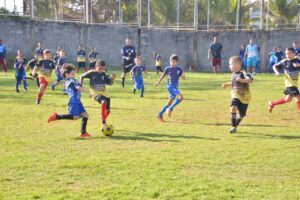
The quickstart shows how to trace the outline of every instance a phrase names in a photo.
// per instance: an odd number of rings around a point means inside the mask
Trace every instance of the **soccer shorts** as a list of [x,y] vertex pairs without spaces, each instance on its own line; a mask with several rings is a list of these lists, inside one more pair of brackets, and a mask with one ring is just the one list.
[[286,89],[282,92],[286,95],[289,95],[294,96],[294,97],[299,95],[300,94],[298,88],[296,87],[286,87]]
[[106,109],[109,110],[110,108],[110,98],[106,97],[102,95],[96,95],[94,98],[94,100],[100,103],[101,105],[101,103],[106,102]]
[[256,56],[252,57],[248,57],[247,60],[247,68],[254,67],[258,66],[257,65],[257,60]]
[[89,65],[89,69],[95,69],[96,60],[95,62],[91,62]]
[[130,72],[134,65],[134,62],[131,60],[123,60],[122,66],[123,68],[123,72],[125,73]]
[[219,65],[220,67],[221,63],[221,58],[212,58],[211,63],[212,66],[216,66]]
[[40,75],[39,80],[40,85],[44,85],[44,86],[46,89],[49,83],[44,76],[41,76]]
[[61,74],[60,70],[56,70],[55,74],[56,72],[56,81],[59,82],[62,80],[63,80],[63,78]]
[[243,104],[239,99],[235,98],[234,97],[231,101],[231,106],[236,106],[238,109],[240,116],[242,117],[246,116],[246,113],[248,108],[248,104]]
[[78,67],[81,68],[85,68],[86,64],[85,62],[78,62]]
[[175,99],[177,95],[181,94],[180,93],[180,92],[177,87],[170,85],[167,86],[167,87],[169,94],[169,98],[171,99]]
[[18,73],[15,75],[17,83],[21,84],[20,83],[21,81],[26,79],[26,74],[24,73]]
[[138,90],[142,89],[143,87],[144,89],[144,85],[143,78],[141,77],[136,77],[134,80],[134,88]]
[[69,108],[68,110],[69,114],[73,114],[72,115],[77,117],[81,117],[81,114],[86,112],[85,108],[84,108],[82,103],[76,103],[72,104],[69,104]]

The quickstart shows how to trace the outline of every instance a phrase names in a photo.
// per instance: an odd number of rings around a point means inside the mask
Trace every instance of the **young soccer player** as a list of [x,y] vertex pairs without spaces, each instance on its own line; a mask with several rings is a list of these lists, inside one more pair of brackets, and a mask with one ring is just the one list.
[[[237,127],[245,116],[247,111],[248,105],[251,99],[251,96],[249,84],[252,83],[253,79],[250,74],[246,72],[241,70],[242,65],[242,61],[240,57],[238,56],[234,56],[229,59],[229,67],[231,72],[233,72],[232,75],[231,82],[227,83],[224,83],[222,86],[224,89],[228,87],[232,87],[232,91],[231,96],[232,96],[231,103],[231,110],[230,108],[231,116],[231,121],[232,127],[229,132],[232,134],[237,132]],[[238,118],[237,116],[237,111],[239,114]]]
[[89,70],[95,69],[95,66],[97,59],[98,52],[96,52],[96,48],[94,46],[91,50],[91,51],[88,56],[90,64],[89,66]]
[[66,63],[65,58],[65,52],[62,50],[60,50],[59,54],[59,58],[57,59],[55,71],[56,76],[56,80],[52,83],[52,90],[55,90],[55,86],[59,84],[63,79],[62,75],[61,74],[61,70],[63,65]]
[[59,45],[56,51],[56,55],[55,53],[54,60],[56,64],[60,56],[61,47]]
[[132,40],[130,38],[126,38],[125,45],[121,50],[122,60],[123,60],[122,65],[123,69],[121,77],[122,79],[121,83],[123,88],[124,88],[125,84],[126,73],[130,72],[132,68],[134,65],[134,60],[136,56],[136,51],[134,46],[132,46]]
[[44,57],[42,60],[38,61],[36,65],[32,71],[32,74],[35,74],[38,67],[39,69],[40,67],[40,72],[39,79],[40,87],[37,95],[36,104],[40,104],[41,99],[48,85],[51,80],[52,71],[55,69],[55,64],[53,60],[51,58],[51,53],[49,49],[46,49],[44,52]]
[[299,111],[300,111],[300,94],[298,88],[298,78],[300,70],[300,59],[299,57],[295,57],[295,49],[292,47],[288,47],[285,52],[286,58],[277,63],[273,66],[273,70],[278,77],[280,74],[279,70],[280,68],[284,70],[285,78],[285,84],[286,88],[284,91],[285,97],[274,101],[269,101],[268,106],[269,113],[270,112],[272,112],[273,108],[277,105],[284,104],[290,102],[295,96],[296,100],[296,106]]
[[134,81],[133,92],[134,94],[136,91],[137,90],[141,90],[141,94],[140,97],[144,97],[144,84],[142,74],[143,72],[147,74],[146,69],[145,67],[141,65],[142,61],[140,56],[137,56],[135,59],[135,65],[130,72],[131,81],[132,80]]
[[77,73],[79,72],[80,68],[84,68],[85,73],[87,71],[86,62],[86,51],[84,49],[82,44],[80,44],[77,52],[77,63],[78,61],[77,69]]
[[[176,106],[181,102],[183,101],[183,96],[180,92],[178,88],[179,78],[181,77],[184,81],[185,79],[185,75],[182,70],[178,65],[179,59],[179,57],[175,54],[170,57],[170,66],[166,68],[164,72],[158,81],[155,85],[155,88],[162,81],[165,76],[167,76],[168,77],[167,82],[167,87],[169,94],[169,99],[167,103],[161,110],[158,114],[157,117],[161,122],[164,122],[163,118],[163,114],[166,112],[169,117],[171,117],[171,114],[175,106]],[[175,98],[178,96],[177,100]]]
[[69,104],[68,102],[69,110],[68,108],[69,113],[67,114],[62,114],[62,115],[55,113],[51,114],[48,119],[48,123],[53,121],[60,120],[76,120],[80,118],[82,118],[81,128],[81,132],[80,137],[84,138],[92,136],[88,132],[87,134],[86,128],[88,120],[88,115],[80,99],[80,93],[84,91],[77,80],[75,79],[74,79],[76,71],[75,72],[75,67],[71,64],[66,64],[63,69],[63,77],[65,78],[66,88],[67,92],[69,96]]
[[101,111],[102,127],[101,129],[105,126],[107,117],[110,113],[110,99],[106,91],[105,85],[112,85],[116,76],[117,75],[113,73],[111,78],[105,71],[106,71],[106,66],[104,61],[100,59],[99,58],[96,62],[95,67],[96,65],[95,70],[91,70],[85,73],[80,77],[80,82],[82,86],[85,78],[89,79],[90,81],[90,92],[93,100],[100,103],[101,105]]
[[35,50],[35,54],[39,57],[38,58],[39,61],[43,59],[43,51],[42,46],[40,42],[38,42],[37,47]]
[[158,53],[159,52],[153,52],[153,56],[155,60],[155,63],[157,74],[159,74],[159,72],[163,72],[162,68],[162,64],[161,57]]
[[17,56],[14,65],[14,67],[16,70],[15,76],[16,80],[16,92],[19,93],[19,86],[23,80],[23,86],[26,93],[27,91],[26,74],[25,67],[27,63],[27,62],[25,58],[23,58],[23,54],[21,50],[18,50],[17,52]]
[[32,77],[27,79],[35,80],[36,80],[36,82],[39,89],[40,86],[38,76],[38,74],[37,73],[33,74],[32,73],[32,72],[34,68],[37,64],[38,60],[38,56],[39,55],[35,54],[33,59],[31,59],[28,63],[26,67],[26,71],[28,69],[30,69],[30,76]]

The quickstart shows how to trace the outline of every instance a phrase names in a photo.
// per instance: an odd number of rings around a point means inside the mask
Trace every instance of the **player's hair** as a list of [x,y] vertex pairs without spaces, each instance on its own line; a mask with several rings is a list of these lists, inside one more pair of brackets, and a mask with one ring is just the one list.
[[241,60],[240,56],[233,56],[229,58],[229,60],[239,64],[240,65],[242,65],[242,58]]
[[74,65],[69,63],[65,63],[62,67],[61,71],[64,79],[65,77],[66,79],[66,74],[69,74],[73,71],[75,71],[75,66]]
[[178,62],[179,60],[179,59],[178,55],[174,54],[170,56],[170,59],[174,60]]
[[291,52],[294,53],[295,53],[295,49],[293,47],[290,47],[286,48],[286,50]]
[[97,59],[95,66],[97,67],[98,66],[105,66],[106,65],[105,61],[101,59]]
[[43,53],[45,54],[50,53],[51,53],[50,49],[45,49]]
[[136,56],[135,59],[137,59],[141,60],[141,56]]

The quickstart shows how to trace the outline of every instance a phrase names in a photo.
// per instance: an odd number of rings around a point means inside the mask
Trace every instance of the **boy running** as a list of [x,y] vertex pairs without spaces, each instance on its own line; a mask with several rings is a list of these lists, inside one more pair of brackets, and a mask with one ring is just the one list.
[[[155,85],[155,87],[158,86],[165,76],[167,76],[168,77],[167,82],[167,89],[169,93],[169,99],[167,103],[161,110],[158,114],[157,117],[161,122],[164,122],[163,117],[164,112],[167,112],[167,114],[170,118],[173,110],[175,106],[176,106],[183,100],[183,96],[178,89],[179,78],[181,77],[184,81],[185,79],[185,75],[182,70],[178,65],[179,57],[175,54],[170,57],[170,65],[172,66],[167,67],[162,75],[158,81]],[[175,99],[177,95],[178,97],[179,98]]]
[[21,50],[18,50],[16,59],[14,65],[14,67],[16,70],[15,76],[16,80],[16,92],[19,93],[19,86],[21,83],[22,80],[23,82],[23,86],[26,93],[27,91],[26,74],[25,67],[27,63],[26,59],[24,58]]
[[284,70],[285,78],[285,84],[286,88],[284,91],[285,97],[274,101],[269,101],[268,106],[269,113],[270,112],[272,112],[273,108],[277,105],[284,104],[290,102],[295,96],[296,100],[296,106],[299,111],[300,111],[300,94],[298,88],[298,78],[300,70],[300,61],[299,57],[295,57],[295,49],[292,47],[290,47],[285,50],[286,58],[277,63],[273,66],[273,70],[278,77],[280,74],[279,70],[280,68]]
[[101,131],[103,128],[106,124],[106,120],[108,116],[110,113],[110,99],[106,91],[105,85],[112,85],[116,76],[117,75],[113,73],[111,78],[105,71],[106,71],[106,66],[104,61],[100,59],[99,58],[96,62],[95,66],[96,66],[95,70],[91,70],[85,73],[80,77],[80,82],[82,86],[83,84],[83,80],[86,78],[90,80],[90,92],[93,100],[101,104],[101,112],[102,126]]
[[[251,96],[249,84],[252,83],[253,79],[250,74],[246,72],[241,70],[242,65],[242,61],[240,57],[238,56],[234,56],[229,59],[229,66],[232,73],[233,71],[232,75],[231,82],[222,84],[222,88],[232,87],[231,97],[232,95],[231,104],[231,110],[230,108],[231,116],[231,121],[232,127],[229,132],[232,134],[237,132],[237,127],[242,120],[246,115],[248,105],[251,99]],[[237,116],[237,110],[239,114],[238,118]]]
[[36,79],[36,82],[39,89],[40,86],[38,76],[38,74],[37,73],[33,74],[32,73],[32,72],[34,68],[37,64],[38,60],[38,56],[39,55],[35,54],[33,59],[31,59],[28,63],[26,67],[26,71],[28,69],[30,69],[30,73],[31,79],[29,76],[28,80],[29,79],[33,80]]
[[61,72],[61,70],[63,66],[66,62],[65,57],[65,52],[62,50],[60,50],[59,54],[59,58],[57,59],[55,72],[56,76],[56,80],[52,83],[52,88],[53,92],[55,90],[55,86],[59,84],[63,79]]
[[141,94],[140,97],[144,97],[144,84],[142,74],[143,72],[147,74],[146,69],[145,67],[141,65],[141,60],[140,56],[137,56],[135,59],[135,65],[130,72],[131,81],[132,80],[134,81],[133,92],[134,94],[136,91],[137,90],[141,90]]
[[39,79],[40,87],[37,95],[36,104],[40,104],[41,99],[48,85],[51,80],[52,71],[55,69],[55,64],[53,60],[51,58],[51,53],[49,49],[46,49],[44,52],[44,57],[42,60],[38,61],[36,65],[32,71],[32,74],[35,74],[38,66],[39,69],[40,67],[40,72]]
[[80,99],[80,93],[84,91],[77,80],[75,78],[74,80],[75,74],[75,67],[71,64],[66,64],[62,71],[63,71],[63,76],[65,79],[65,83],[67,92],[69,96],[69,104],[68,102],[69,110],[68,108],[69,113],[60,115],[61,114],[54,113],[48,117],[48,123],[52,121],[61,120],[77,120],[80,118],[82,118],[81,128],[81,132],[80,137],[84,138],[92,136],[88,132],[87,134],[86,128],[88,120],[88,115]]

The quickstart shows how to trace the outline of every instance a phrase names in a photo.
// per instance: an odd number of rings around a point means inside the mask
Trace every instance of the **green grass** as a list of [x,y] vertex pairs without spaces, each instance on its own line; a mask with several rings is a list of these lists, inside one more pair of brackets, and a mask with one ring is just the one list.
[[295,102],[277,107],[269,114],[266,107],[268,100],[282,97],[283,79],[265,75],[257,75],[251,87],[253,99],[249,107],[248,114],[235,135],[229,135],[230,122],[229,115],[230,90],[221,90],[221,83],[230,81],[230,74],[219,75],[196,73],[187,73],[187,81],[181,81],[180,89],[184,95],[185,101],[175,108],[172,118],[165,123],[159,123],[156,119],[156,114],[166,102],[168,95],[165,88],[165,81],[155,89],[152,84],[159,78],[152,72],[152,79],[145,78],[145,98],[141,99],[138,94],[131,94],[131,84],[128,78],[126,88],[121,89],[119,79],[108,90],[111,96],[112,112],[107,121],[115,126],[114,137],[103,137],[100,133],[99,105],[93,102],[83,93],[82,100],[90,116],[88,123],[88,131],[95,137],[86,140],[78,139],[80,128],[80,121],[61,121],[49,124],[45,121],[52,112],[66,113],[68,97],[61,94],[61,85],[54,92],[48,88],[40,106],[34,105],[37,89],[35,83],[29,80],[29,92],[17,94],[14,88],[15,81],[12,71],[5,76],[0,75],[0,187],[0,199],[68,199],[72,200],[93,199],[245,199],[300,199],[300,139],[299,112],[295,111]]

